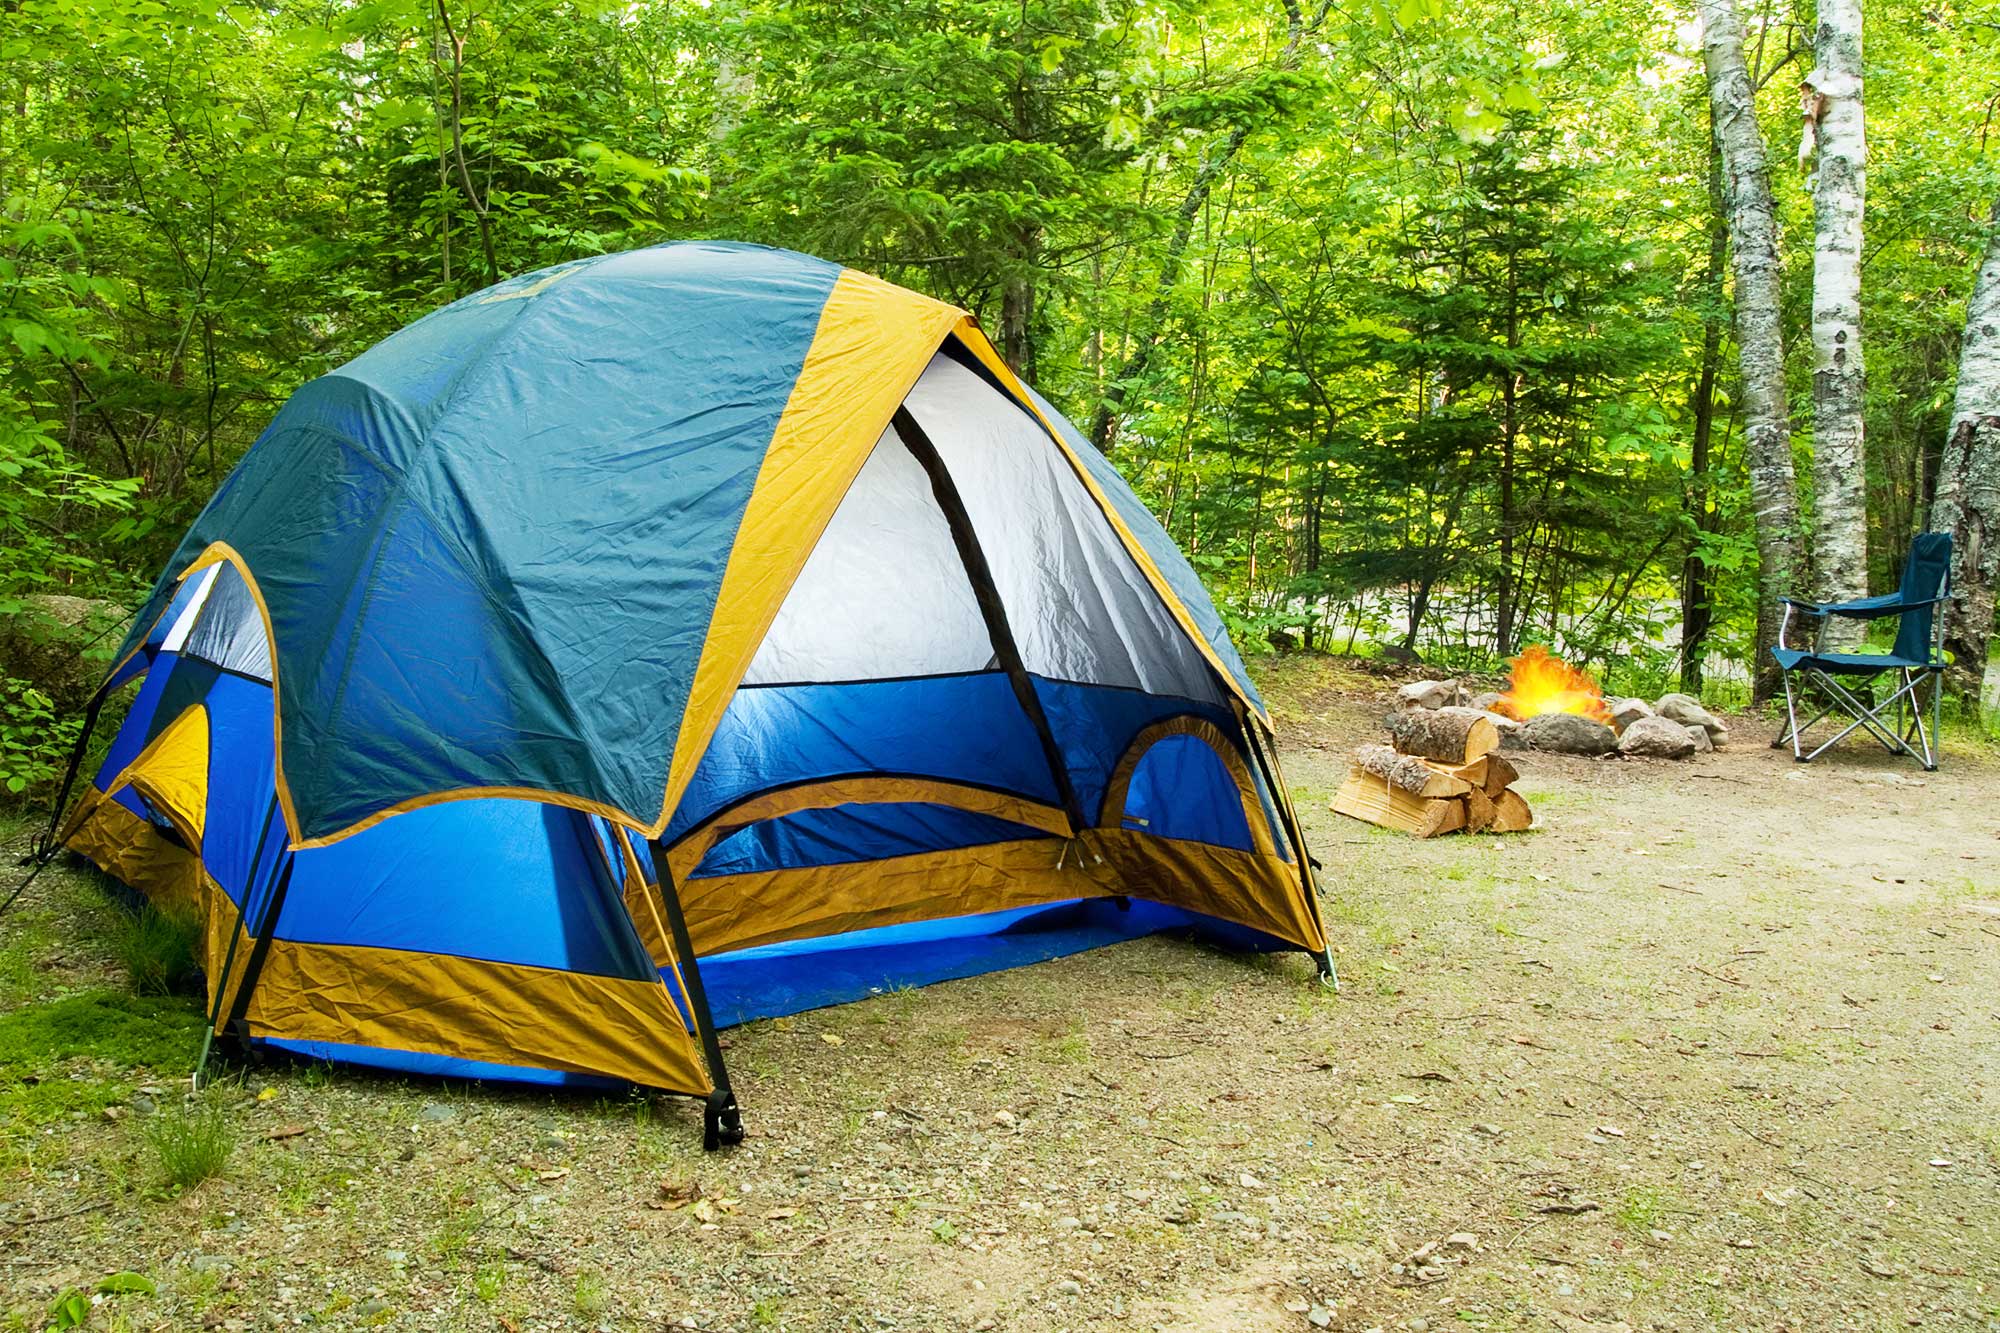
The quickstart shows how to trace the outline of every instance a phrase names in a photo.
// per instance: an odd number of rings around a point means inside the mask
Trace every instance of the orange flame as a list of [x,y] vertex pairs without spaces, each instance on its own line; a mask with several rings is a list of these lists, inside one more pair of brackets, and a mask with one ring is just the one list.
[[1592,675],[1557,658],[1540,645],[1532,645],[1512,661],[1509,688],[1501,697],[1497,710],[1521,720],[1547,713],[1564,712],[1577,714],[1609,724],[1612,718],[1600,689]]

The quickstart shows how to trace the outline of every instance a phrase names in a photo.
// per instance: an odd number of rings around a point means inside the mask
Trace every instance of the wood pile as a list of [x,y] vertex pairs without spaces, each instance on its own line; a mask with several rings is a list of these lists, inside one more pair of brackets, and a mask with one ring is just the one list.
[[1454,832],[1514,832],[1530,828],[1533,816],[1525,800],[1510,788],[1520,775],[1514,765],[1498,752],[1501,733],[1483,711],[1461,707],[1415,708],[1391,716],[1386,723],[1393,744],[1367,743],[1356,751],[1350,773],[1331,803],[1332,811],[1424,838]]

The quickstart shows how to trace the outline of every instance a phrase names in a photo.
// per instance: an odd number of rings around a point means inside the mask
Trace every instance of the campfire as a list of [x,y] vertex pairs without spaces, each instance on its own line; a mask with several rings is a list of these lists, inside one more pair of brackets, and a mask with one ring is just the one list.
[[1512,660],[1507,691],[1470,696],[1459,680],[1419,681],[1397,691],[1397,712],[1384,721],[1391,744],[1364,744],[1354,754],[1351,772],[1331,803],[1335,812],[1423,837],[1454,832],[1513,832],[1531,827],[1533,816],[1525,800],[1512,788],[1519,771],[1498,749],[1537,750],[1589,756],[1685,759],[1724,743],[1728,728],[1691,696],[1670,692],[1656,701],[1605,696],[1591,674],[1535,644]]
[[1611,726],[1614,717],[1595,679],[1587,672],[1564,661],[1540,645],[1532,645],[1511,661],[1509,688],[1499,696],[1490,710],[1523,723],[1534,716],[1552,713],[1576,714]]

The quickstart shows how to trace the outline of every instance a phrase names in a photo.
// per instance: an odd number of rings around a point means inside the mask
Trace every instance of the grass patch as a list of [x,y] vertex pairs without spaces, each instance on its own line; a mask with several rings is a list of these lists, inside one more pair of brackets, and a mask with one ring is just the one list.
[[23,1135],[77,1113],[92,1116],[125,1099],[132,1070],[182,1071],[191,1065],[199,1050],[203,1014],[179,998],[135,996],[100,989],[0,1014],[0,1143],[13,1147]]
[[165,995],[191,992],[201,971],[196,957],[201,935],[201,923],[190,913],[163,910],[147,902],[136,913],[121,913],[111,939],[112,952],[125,971],[131,988],[138,995]]
[[143,1134],[156,1157],[162,1176],[171,1185],[185,1189],[223,1173],[236,1147],[236,1133],[222,1104],[210,1096],[180,1106],[164,1107],[145,1123]]

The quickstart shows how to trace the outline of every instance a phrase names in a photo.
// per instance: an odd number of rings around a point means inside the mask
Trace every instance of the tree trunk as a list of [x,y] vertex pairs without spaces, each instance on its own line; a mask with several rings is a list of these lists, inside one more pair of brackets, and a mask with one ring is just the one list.
[[1746,460],[1751,486],[1760,565],[1753,698],[1767,698],[1775,682],[1775,666],[1768,653],[1777,636],[1779,598],[1790,593],[1798,562],[1799,518],[1786,397],[1780,307],[1780,270],[1768,162],[1754,110],[1753,89],[1744,59],[1743,35],[1734,0],[1698,0],[1704,27],[1703,49],[1716,132],[1723,149],[1725,190],[1735,281],[1735,316],[1743,390]]
[[1709,249],[1703,283],[1704,333],[1698,380],[1693,399],[1693,424],[1687,504],[1696,539],[1682,565],[1681,691],[1700,697],[1708,636],[1713,624],[1713,588],[1699,545],[1702,537],[1716,532],[1720,514],[1710,502],[1711,447],[1716,409],[1715,389],[1720,369],[1723,334],[1728,232],[1722,182],[1721,151],[1713,132],[1715,120],[1710,110]]
[[[1816,129],[1818,165],[1814,194],[1816,225],[1812,314],[1814,414],[1815,588],[1822,601],[1845,601],[1868,595],[1867,488],[1863,428],[1864,371],[1860,319],[1860,282],[1865,194],[1865,146],[1862,67],[1862,17],[1860,0],[1819,0],[1815,68],[1806,78],[1805,95],[1808,130]],[[1829,647],[1856,644],[1864,627],[1857,621],[1836,621],[1826,628]]]
[[[1087,437],[1100,452],[1112,450],[1131,384],[1143,377],[1164,328],[1173,289],[1179,281],[1182,258],[1192,238],[1195,222],[1216,186],[1247,140],[1254,126],[1245,123],[1232,130],[1227,138],[1204,158],[1178,210],[1151,299],[1124,365],[1105,384],[1102,400],[1092,419]],[[1327,9],[1322,4],[1309,26],[1298,0],[1281,0],[1287,23],[1287,38],[1274,66],[1287,72],[1299,67],[1301,43],[1309,30],[1316,30]]]
[[1983,684],[1995,614],[1995,583],[2000,580],[2000,204],[1996,204],[1985,254],[1969,303],[1960,357],[1959,379],[1951,426],[1940,462],[1930,520],[1930,529],[1953,533],[1952,597],[1944,607],[1944,643],[1953,660],[1948,679],[1954,693],[1976,704]]

